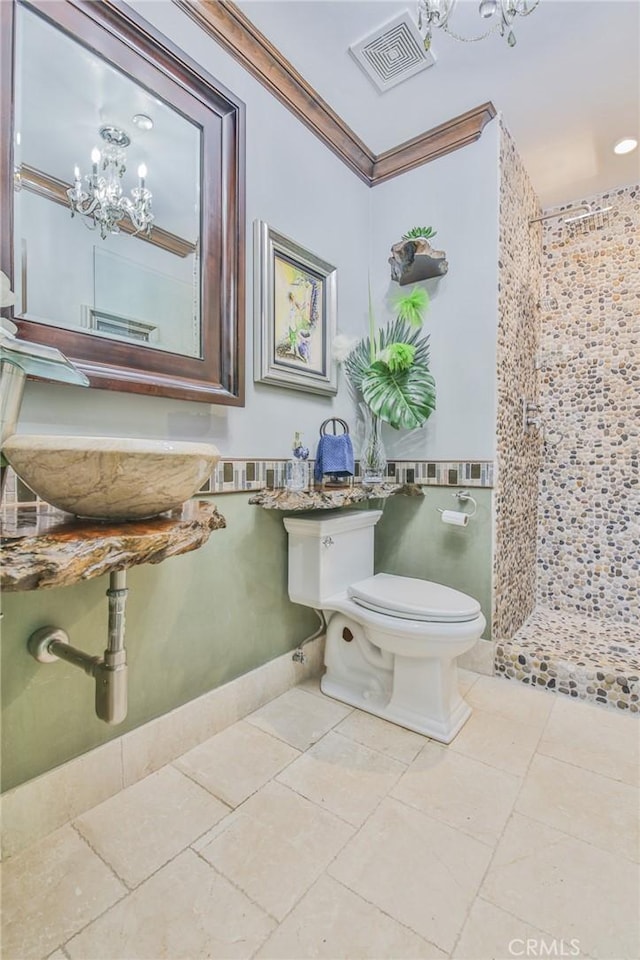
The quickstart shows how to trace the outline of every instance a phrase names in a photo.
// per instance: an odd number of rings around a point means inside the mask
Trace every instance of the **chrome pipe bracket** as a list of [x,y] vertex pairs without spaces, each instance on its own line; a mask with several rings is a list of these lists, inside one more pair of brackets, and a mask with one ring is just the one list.
[[61,659],[51,649],[51,644],[56,643],[66,645],[70,644],[69,638],[65,631],[61,629],[49,626],[46,626],[37,630],[29,636],[27,646],[28,650],[32,657],[41,663],[52,663]]

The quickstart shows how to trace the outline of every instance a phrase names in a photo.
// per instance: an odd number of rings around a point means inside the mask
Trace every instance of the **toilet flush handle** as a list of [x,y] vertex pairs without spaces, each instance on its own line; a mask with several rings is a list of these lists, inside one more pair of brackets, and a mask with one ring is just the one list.
[[321,541],[323,546],[328,548],[334,544],[334,539],[330,536],[325,536]]

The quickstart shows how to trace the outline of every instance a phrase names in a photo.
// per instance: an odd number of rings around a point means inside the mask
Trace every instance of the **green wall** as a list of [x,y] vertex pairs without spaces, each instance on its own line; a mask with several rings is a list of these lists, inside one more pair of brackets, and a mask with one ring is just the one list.
[[281,514],[248,505],[246,494],[229,494],[213,498],[228,524],[227,529],[213,532],[207,544],[199,550],[155,565],[138,566],[129,570],[126,621],[126,642],[129,665],[129,715],[124,723],[112,728],[94,717],[94,682],[79,670],[62,662],[40,665],[27,654],[26,644],[31,631],[51,623],[68,631],[72,645],[100,655],[106,645],[108,576],[67,588],[3,594],[2,602],[2,790],[12,787],[176,707],[296,647],[318,625],[313,611],[287,601],[287,542]]
[[[79,670],[62,662],[41,666],[26,653],[26,641],[33,630],[49,624],[66,629],[74,645],[100,655],[106,644],[108,577],[61,589],[3,595],[2,644],[2,790],[9,789],[190,700],[296,647],[317,626],[313,611],[287,601],[287,542],[281,513],[248,506],[246,494],[229,494],[213,498],[229,524],[227,529],[213,532],[208,543],[200,550],[153,565],[130,569],[125,636],[129,662],[129,714],[125,723],[111,728],[94,717],[94,683]],[[465,529],[443,525],[435,507],[456,508],[449,489],[427,487],[424,498],[395,497],[384,502],[384,513],[376,529],[376,570],[437,580],[477,597],[489,621],[491,588],[491,491],[477,490],[478,515]]]
[[[477,514],[465,528],[443,524],[437,509],[459,510],[459,506],[450,488],[426,487],[424,498],[396,497],[386,501],[383,515],[376,528],[376,571],[422,578],[445,584],[476,598],[481,604],[487,623],[484,638],[491,639],[491,591],[492,545],[491,490],[470,490],[478,505]],[[471,504],[464,507],[465,512],[472,512]]]

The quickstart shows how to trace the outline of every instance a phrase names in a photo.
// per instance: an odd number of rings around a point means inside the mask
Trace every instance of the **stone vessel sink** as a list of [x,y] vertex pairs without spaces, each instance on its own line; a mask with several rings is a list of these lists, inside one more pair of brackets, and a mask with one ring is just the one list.
[[60,509],[81,517],[116,520],[130,520],[152,517],[179,506],[200,489],[221,457],[215,446],[203,443],[98,437],[31,435],[16,434],[5,442],[3,452],[18,476],[42,499]]

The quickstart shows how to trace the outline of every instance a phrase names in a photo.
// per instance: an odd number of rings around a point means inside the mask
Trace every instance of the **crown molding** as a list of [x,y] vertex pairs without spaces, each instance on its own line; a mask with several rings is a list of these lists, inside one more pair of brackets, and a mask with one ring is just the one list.
[[231,0],[174,0],[177,6],[190,16],[203,30],[211,36],[336,154],[365,182],[371,182],[375,157],[370,150],[318,94],[293,66],[241,11]]
[[374,186],[478,140],[485,126],[496,114],[496,109],[490,101],[478,106],[376,156],[371,186]]
[[435,127],[416,137],[378,155],[373,152],[320,96],[298,71],[231,0],[174,0],[172,1],[213,38],[320,139],[357,175],[370,186],[374,186],[478,140],[485,126],[497,113],[492,103],[487,102]]

